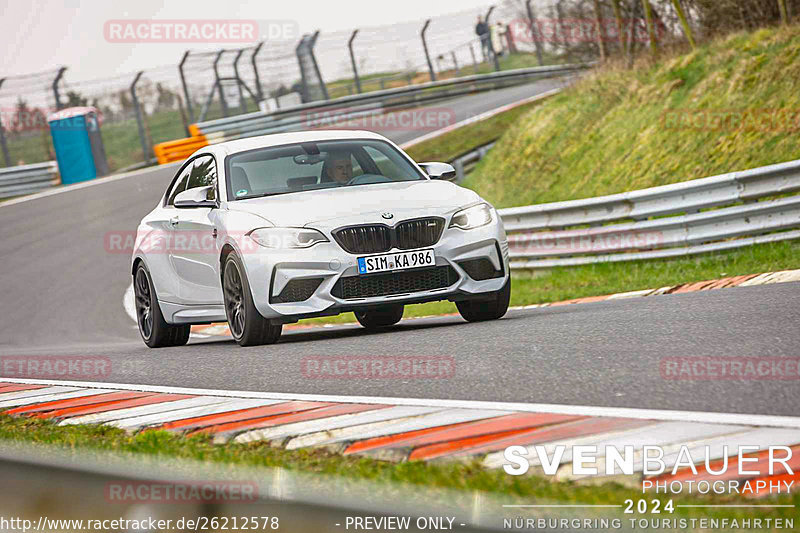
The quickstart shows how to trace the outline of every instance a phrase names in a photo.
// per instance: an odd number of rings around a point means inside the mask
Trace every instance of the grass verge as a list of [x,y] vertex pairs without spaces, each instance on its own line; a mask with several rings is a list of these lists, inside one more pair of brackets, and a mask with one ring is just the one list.
[[472,124],[464,126],[432,139],[414,145],[405,151],[416,161],[450,161],[480,146],[485,145],[500,138],[508,128],[542,102],[537,101],[528,103]]
[[[305,473],[316,473],[383,482],[399,482],[450,489],[498,493],[511,499],[590,504],[620,504],[627,499],[639,500],[641,491],[615,483],[592,485],[569,482],[554,482],[536,475],[510,476],[501,469],[485,469],[477,462],[408,462],[397,464],[352,456],[339,456],[320,450],[281,450],[263,442],[236,444],[214,445],[208,436],[185,438],[170,432],[153,430],[129,434],[117,428],[90,425],[58,426],[49,421],[0,415],[0,441],[19,443],[37,443],[75,450],[96,450],[144,454],[166,458],[179,458],[218,463],[243,465],[255,467],[278,467]],[[794,518],[796,511],[790,508],[754,509],[694,509],[678,508],[675,515],[684,517],[735,518]],[[716,504],[737,501],[738,497],[728,496],[673,498],[675,504],[693,502],[707,503],[712,501]],[[800,505],[800,493],[771,497],[769,503]],[[662,504],[669,499],[661,495]]]
[[[755,245],[730,252],[704,254],[693,257],[616,263],[604,263],[571,267],[562,267],[534,273],[528,276],[516,275],[512,277],[511,306],[522,306],[661,287],[734,276],[800,268],[800,240]],[[404,318],[428,316],[458,312],[453,302],[433,302],[425,304],[406,306]],[[338,316],[304,320],[302,324],[356,322],[353,313],[346,313]]]
[[633,70],[611,64],[586,77],[569,89],[543,103],[512,126],[464,183],[500,208],[599,196],[678,182],[799,159],[797,111],[800,107],[800,95],[796,82],[800,69],[800,25],[731,34],[683,55],[662,55],[657,62],[645,57]]

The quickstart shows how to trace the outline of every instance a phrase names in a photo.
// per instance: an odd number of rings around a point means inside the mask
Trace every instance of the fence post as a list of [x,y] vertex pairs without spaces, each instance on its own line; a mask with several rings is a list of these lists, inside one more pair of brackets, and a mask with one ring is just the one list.
[[486,14],[485,18],[485,22],[489,31],[488,35],[489,51],[492,57],[495,71],[500,71],[499,59],[497,54],[494,48],[492,37],[490,21],[490,17],[495,8],[494,4],[489,9]]
[[190,121],[194,124],[195,120],[193,107],[190,96],[183,69],[184,65],[190,54],[188,49],[184,54],[179,64],[178,68],[187,109],[189,114]]
[[426,39],[426,32],[431,22],[431,19],[427,19],[421,31],[421,37],[425,55],[429,70],[430,77],[431,81],[436,81],[436,76],[433,65],[431,61],[427,44]]
[[295,50],[298,60],[299,72],[300,70],[302,88],[301,99],[303,103],[310,101],[310,91],[308,78],[302,63],[301,55],[301,51],[305,46],[309,35],[303,35]]
[[137,123],[140,140],[143,151],[144,159],[146,163],[150,159],[148,145],[145,134],[144,125],[141,107],[136,92],[136,86],[144,72],[145,71],[139,71],[136,75],[130,87]]
[[474,50],[473,43],[469,43],[469,50],[471,55],[473,66],[474,73],[477,74],[478,69],[478,65],[476,60],[476,56]]
[[353,49],[353,42],[359,31],[358,29],[355,29],[351,35],[350,39],[348,41],[348,46],[349,52],[354,78],[356,89],[359,94],[363,91],[362,90],[356,62]]
[[242,81],[239,75],[238,66],[238,62],[244,52],[244,49],[240,49],[237,54],[234,60],[233,66],[234,70],[234,75],[236,79],[238,92],[240,101],[240,108],[242,113],[247,113],[247,108],[245,98],[242,89]]
[[454,49],[452,52],[451,50],[451,55],[455,70],[456,76],[460,75],[460,71],[456,56]]
[[326,85],[323,79],[315,56],[314,49],[316,42],[320,32],[318,29],[312,36],[309,43],[309,51],[312,61],[313,66],[323,94],[324,100],[329,100],[329,96]]
[[538,62],[540,66],[544,65],[542,45],[538,30],[538,28],[531,4],[531,0],[526,0],[525,5],[529,23],[529,28],[531,33],[531,37],[534,41],[535,48]]
[[52,88],[54,95],[55,100],[56,110],[60,110],[62,107],[58,85],[63,75],[67,68],[62,66],[59,70],[52,84]]
[[224,117],[228,117],[228,112],[227,103],[225,99],[222,84],[220,80],[218,69],[218,63],[225,51],[224,49],[219,51],[214,61],[213,65],[213,69],[215,77],[215,84],[217,88],[219,94],[222,111]]
[[516,44],[512,30],[511,25],[507,23],[505,32],[509,54],[517,54],[517,49]]
[[[0,146],[2,149],[4,160],[4,166],[11,166],[9,153],[4,132],[4,129],[2,121],[2,117],[0,114]],[[5,78],[0,79],[0,89],[5,80]]]
[[252,67],[254,74],[254,79],[256,88],[256,92],[259,100],[264,100],[264,95],[256,62],[256,57],[260,51],[263,46],[264,42],[262,40],[255,48],[250,58]]

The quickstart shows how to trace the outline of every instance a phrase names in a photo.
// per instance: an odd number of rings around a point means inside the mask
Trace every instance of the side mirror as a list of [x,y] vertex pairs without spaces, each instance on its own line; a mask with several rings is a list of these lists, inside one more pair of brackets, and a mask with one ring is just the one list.
[[177,208],[193,208],[206,207],[213,208],[217,207],[217,201],[208,199],[209,193],[214,193],[214,185],[210,186],[198,187],[190,189],[180,193],[175,197],[174,206]]
[[437,180],[454,181],[457,177],[456,171],[454,167],[448,163],[436,162],[428,162],[419,164],[431,179]]

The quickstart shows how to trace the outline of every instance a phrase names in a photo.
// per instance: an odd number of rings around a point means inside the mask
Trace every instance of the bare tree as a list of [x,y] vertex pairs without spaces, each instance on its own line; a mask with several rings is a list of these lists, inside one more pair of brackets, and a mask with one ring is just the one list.
[[593,0],[596,30],[597,34],[597,42],[600,54],[601,60],[605,61],[607,57],[606,42],[605,43],[606,38],[603,25],[602,12],[599,0]]

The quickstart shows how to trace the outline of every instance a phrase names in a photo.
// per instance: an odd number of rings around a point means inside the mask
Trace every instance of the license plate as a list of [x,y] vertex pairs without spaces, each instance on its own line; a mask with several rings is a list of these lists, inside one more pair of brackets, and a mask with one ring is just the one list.
[[411,269],[423,267],[430,267],[435,265],[435,258],[433,249],[428,249],[424,250],[420,250],[392,253],[358,258],[358,262],[359,274],[367,274],[380,272]]

